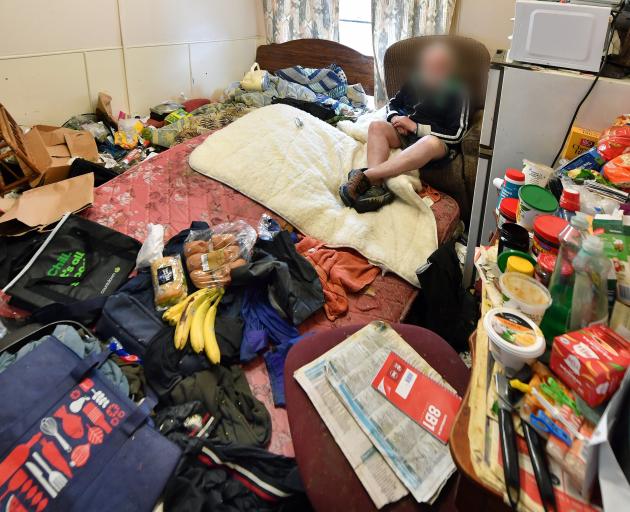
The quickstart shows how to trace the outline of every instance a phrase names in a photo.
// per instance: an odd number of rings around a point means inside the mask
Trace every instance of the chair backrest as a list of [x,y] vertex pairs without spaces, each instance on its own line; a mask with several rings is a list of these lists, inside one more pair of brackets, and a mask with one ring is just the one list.
[[427,45],[437,40],[444,42],[453,48],[459,65],[459,74],[470,89],[471,97],[471,109],[476,110],[484,106],[487,81],[490,62],[490,53],[482,43],[468,37],[445,35],[437,35],[435,36],[420,36],[399,41],[390,46],[386,51],[384,58],[385,83],[388,96],[393,96],[408,78],[413,68],[417,63],[417,57],[420,50]]

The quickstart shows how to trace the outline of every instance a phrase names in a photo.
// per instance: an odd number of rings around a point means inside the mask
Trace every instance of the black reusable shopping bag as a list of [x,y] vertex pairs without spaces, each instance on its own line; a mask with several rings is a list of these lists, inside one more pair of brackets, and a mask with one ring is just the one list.
[[12,280],[2,289],[12,297],[12,305],[32,310],[54,303],[67,304],[96,297],[110,295],[123,283],[127,280],[129,273],[133,270],[140,243],[131,237],[76,215],[70,215],[63,218],[48,235],[34,242],[25,243],[23,250],[13,251],[9,265]]

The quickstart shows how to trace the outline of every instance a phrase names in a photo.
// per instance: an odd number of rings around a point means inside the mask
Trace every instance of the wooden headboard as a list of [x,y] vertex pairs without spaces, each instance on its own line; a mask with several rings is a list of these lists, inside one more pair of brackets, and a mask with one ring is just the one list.
[[333,63],[338,64],[345,71],[350,85],[360,83],[368,95],[374,95],[374,59],[344,45],[333,41],[320,39],[300,39],[283,43],[262,45],[257,48],[256,59],[262,69],[272,72],[288,67],[298,65],[309,67],[325,67]]

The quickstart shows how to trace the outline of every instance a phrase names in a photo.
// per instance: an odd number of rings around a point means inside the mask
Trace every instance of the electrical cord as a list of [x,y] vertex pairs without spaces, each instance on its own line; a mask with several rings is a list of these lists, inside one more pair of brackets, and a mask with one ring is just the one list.
[[594,79],[583,97],[577,106],[570,121],[562,142],[558,151],[551,163],[551,167],[554,167],[565,145],[575,121],[583,105],[592,92],[600,77],[608,60],[608,56],[609,48],[613,38],[617,19],[623,8],[623,5],[619,11],[613,12],[612,17],[611,26],[606,39],[605,50],[605,54],[599,69]]

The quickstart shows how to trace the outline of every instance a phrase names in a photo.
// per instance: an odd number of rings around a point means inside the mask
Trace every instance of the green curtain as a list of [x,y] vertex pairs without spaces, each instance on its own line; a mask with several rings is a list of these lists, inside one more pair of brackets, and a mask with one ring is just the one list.
[[273,43],[280,43],[296,39],[307,38],[327,39],[337,41],[339,37],[339,0],[263,0],[263,6],[266,24],[267,39]]

